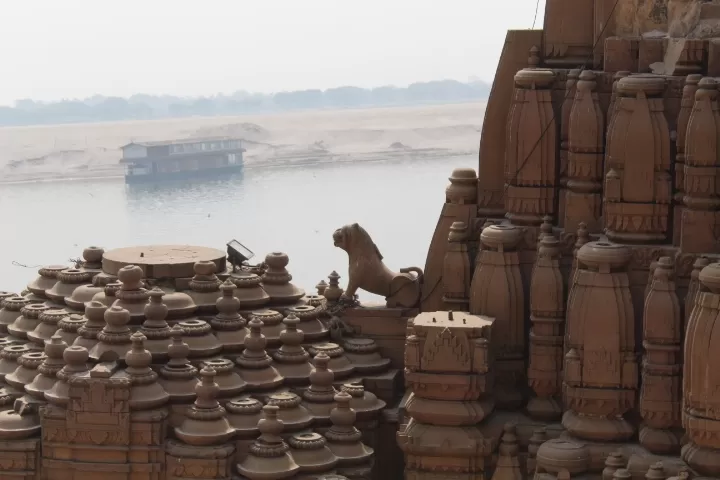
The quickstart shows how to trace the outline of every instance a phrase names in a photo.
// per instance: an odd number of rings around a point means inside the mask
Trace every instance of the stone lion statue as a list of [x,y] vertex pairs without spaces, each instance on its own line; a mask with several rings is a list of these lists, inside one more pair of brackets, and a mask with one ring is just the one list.
[[417,306],[420,300],[421,285],[423,276],[422,270],[417,267],[402,268],[399,273],[394,272],[387,268],[383,261],[383,257],[367,231],[356,222],[337,229],[333,234],[334,245],[346,251],[348,255],[349,262],[348,271],[349,277],[347,287],[343,296],[345,300],[352,300],[359,288],[374,294],[384,296],[388,307],[399,307],[408,308]]

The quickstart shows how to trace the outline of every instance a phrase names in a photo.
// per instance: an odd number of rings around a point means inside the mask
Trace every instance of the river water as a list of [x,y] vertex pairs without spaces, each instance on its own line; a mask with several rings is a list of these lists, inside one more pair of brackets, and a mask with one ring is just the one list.
[[[128,186],[122,179],[93,180],[0,185],[0,290],[20,291],[35,276],[39,265],[62,263],[80,256],[84,247],[97,244],[107,249],[126,246],[153,244],[189,244],[213,247],[224,250],[227,242],[235,238],[255,252],[258,262],[270,251],[285,251],[291,259],[288,268],[297,285],[314,292],[314,285],[335,269],[342,277],[341,284],[346,286],[347,254],[333,245],[332,233],[342,225],[357,222],[369,232],[392,270],[412,266],[424,267],[426,254],[444,199],[444,190],[451,172],[456,167],[476,167],[476,157],[465,157],[309,166],[248,169],[241,175],[220,180]],[[361,292],[361,300],[369,296]]]

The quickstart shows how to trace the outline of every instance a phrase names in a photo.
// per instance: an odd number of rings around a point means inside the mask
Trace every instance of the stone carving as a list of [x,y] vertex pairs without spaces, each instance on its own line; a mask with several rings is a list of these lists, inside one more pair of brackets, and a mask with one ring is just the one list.
[[422,270],[416,267],[403,268],[399,273],[389,270],[383,262],[383,257],[367,231],[358,224],[354,223],[335,230],[333,237],[334,245],[348,252],[349,262],[348,271],[349,281],[343,297],[352,300],[359,288],[386,298],[388,307],[413,307],[417,305],[420,299],[420,294],[423,275]]
[[685,208],[682,214],[680,246],[683,252],[692,253],[714,252],[718,251],[717,232],[717,210],[720,206],[720,192],[715,181],[720,163],[718,159],[720,136],[720,109],[718,105],[718,94],[716,80],[704,77],[697,85],[694,104],[688,120],[685,136],[684,193],[684,202]]
[[630,296],[628,275],[626,269],[630,259],[630,248],[604,242],[589,242],[578,251],[578,268],[573,289],[568,300],[566,349],[564,373],[564,388],[565,402],[568,408],[563,417],[563,426],[572,434],[584,439],[603,441],[623,441],[634,435],[634,428],[622,416],[635,406],[636,391],[638,386],[638,367],[635,353],[634,312]]
[[537,68],[526,68],[516,74],[512,106],[508,115],[508,125],[506,141],[505,175],[506,191],[505,205],[507,216],[514,224],[525,225],[539,225],[545,215],[555,214],[555,198],[557,194],[558,179],[556,161],[556,124],[551,101],[551,87],[556,75],[552,70]]
[[597,90],[596,74],[585,69],[579,76],[575,96],[568,120],[568,130],[567,191],[565,199],[564,216],[564,228],[575,231],[579,226],[580,222],[584,222],[588,230],[593,233],[601,231],[602,183],[602,168],[603,162],[605,123],[600,105]]
[[484,229],[481,235],[481,240],[483,245],[471,284],[470,303],[470,313],[494,318],[492,350],[494,351],[496,374],[495,397],[498,407],[513,409],[523,406],[526,383],[525,349],[526,343],[524,321],[524,310],[525,298],[519,265],[519,256],[516,249],[519,242],[521,232],[518,227],[502,225],[493,225]]
[[618,96],[615,116],[608,130],[605,167],[604,204],[604,215],[606,234],[610,240],[629,243],[659,243],[665,241],[669,230],[669,205],[671,201],[670,150],[670,133],[664,110],[662,95],[665,91],[666,81],[662,77],[650,75],[636,75],[620,79],[618,83]]
[[646,353],[643,363],[643,375],[639,406],[644,422],[639,434],[640,443],[650,451],[659,454],[676,453],[680,445],[680,436],[677,429],[680,425],[681,395],[681,355],[682,325],[680,303],[675,290],[672,258],[662,256],[658,261],[647,297],[646,295],[643,323],[643,344]]
[[493,392],[490,368],[491,354],[489,347],[490,332],[495,326],[491,318],[453,312],[424,312],[413,319],[409,334],[406,339],[405,354],[406,380],[411,390],[406,405],[408,418],[398,434],[398,442],[405,455],[407,478],[431,479],[442,472],[452,471],[463,472],[467,476],[482,476],[487,470],[484,459],[490,452],[492,443],[482,432],[482,421],[492,413],[494,405],[491,396]]
[[529,340],[530,346],[528,376],[528,380],[535,393],[528,403],[527,410],[532,417],[547,420],[558,419],[562,414],[559,395],[561,391],[562,383],[561,374],[563,366],[563,348],[565,316],[565,286],[560,267],[561,252],[559,242],[552,234],[541,238],[536,263],[533,270],[530,290],[531,330]]
[[720,397],[717,393],[720,389],[720,370],[713,359],[720,348],[719,337],[716,333],[720,316],[720,263],[713,263],[703,268],[699,276],[702,288],[696,299],[696,304],[688,324],[685,341],[685,358],[683,380],[684,384],[683,423],[689,442],[682,448],[682,457],[693,469],[706,476],[720,476]]

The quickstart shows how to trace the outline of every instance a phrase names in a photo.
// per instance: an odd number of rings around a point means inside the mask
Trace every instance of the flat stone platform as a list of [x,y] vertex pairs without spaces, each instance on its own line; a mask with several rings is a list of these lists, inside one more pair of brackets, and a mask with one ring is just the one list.
[[214,248],[186,245],[148,245],[122,248],[111,250],[104,253],[102,263],[103,271],[109,274],[116,275],[121,268],[128,265],[136,265],[143,269],[146,278],[156,279],[167,278],[186,278],[194,276],[194,263],[198,261],[213,261],[217,267],[217,272],[224,272],[226,268],[226,257],[225,252]]

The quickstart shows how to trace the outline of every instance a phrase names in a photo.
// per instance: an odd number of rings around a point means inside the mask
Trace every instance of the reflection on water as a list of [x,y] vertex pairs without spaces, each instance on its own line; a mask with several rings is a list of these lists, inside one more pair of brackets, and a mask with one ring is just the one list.
[[[0,290],[20,290],[35,274],[37,265],[61,262],[80,255],[83,246],[101,245],[107,248],[147,244],[196,244],[224,249],[227,241],[236,238],[261,257],[272,251],[286,251],[290,257],[289,269],[296,283],[309,289],[335,269],[345,278],[347,269],[347,254],[333,246],[332,232],[346,223],[358,222],[368,230],[381,250],[389,267],[424,266],[425,256],[444,197],[444,189],[452,169],[461,166],[475,166],[476,159],[470,156],[437,160],[401,161],[367,164],[351,164],[253,169],[226,178],[128,185],[121,179],[13,185],[0,188],[0,210],[4,216],[0,231]],[[13,265],[13,261],[33,267],[29,269]]]

